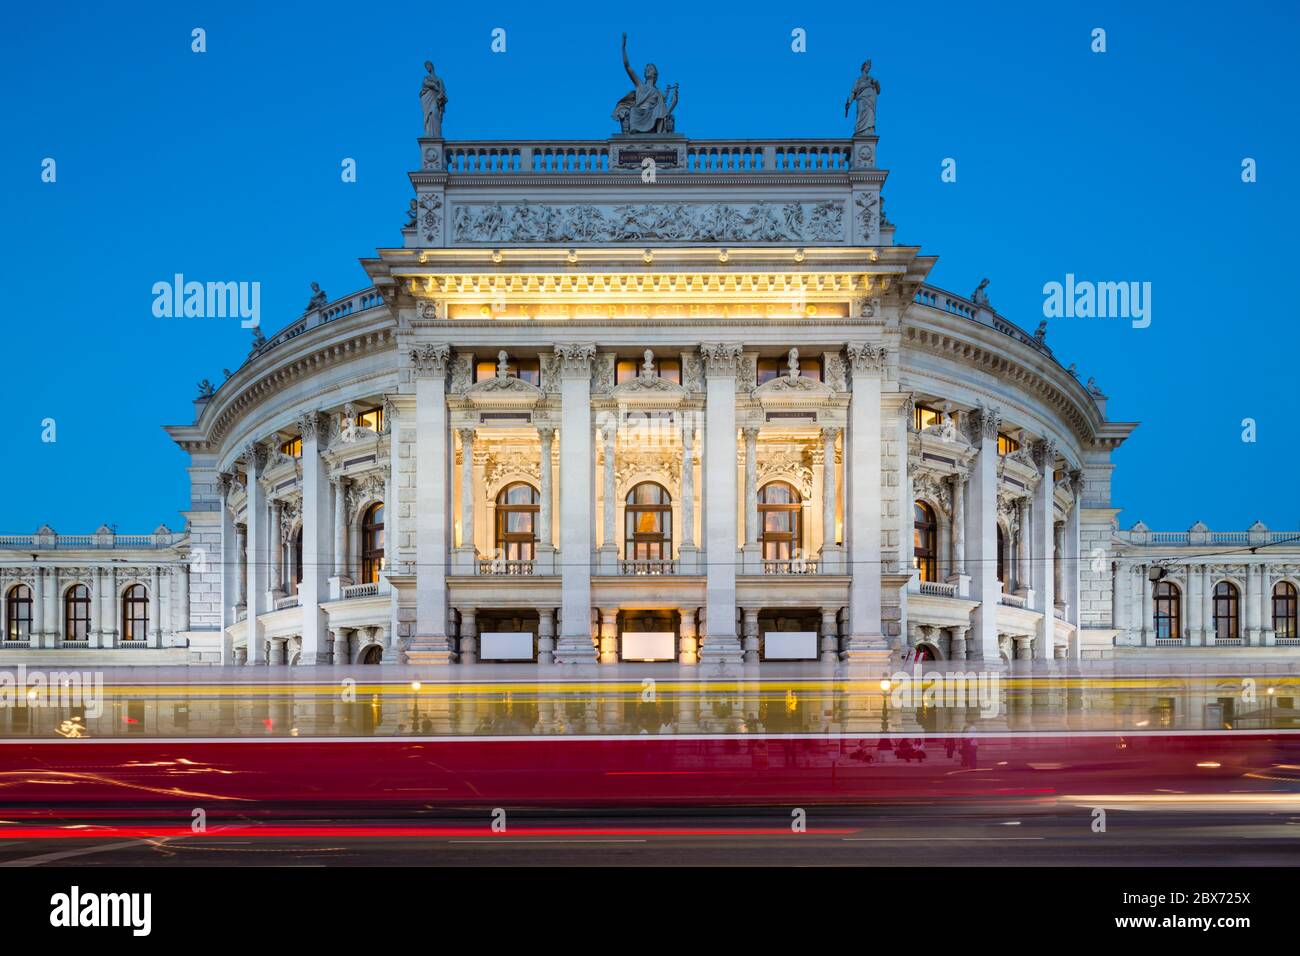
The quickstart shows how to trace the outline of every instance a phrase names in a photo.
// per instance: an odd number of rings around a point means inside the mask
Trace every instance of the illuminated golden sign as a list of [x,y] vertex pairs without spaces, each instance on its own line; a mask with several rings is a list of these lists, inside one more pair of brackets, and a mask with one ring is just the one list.
[[448,311],[451,319],[490,319],[513,320],[554,319],[640,320],[649,319],[724,319],[747,318],[759,319],[828,318],[844,318],[848,316],[848,304],[831,302],[805,303],[784,302],[750,303],[665,302],[661,303],[604,303],[582,304],[550,303],[498,304],[451,304]]

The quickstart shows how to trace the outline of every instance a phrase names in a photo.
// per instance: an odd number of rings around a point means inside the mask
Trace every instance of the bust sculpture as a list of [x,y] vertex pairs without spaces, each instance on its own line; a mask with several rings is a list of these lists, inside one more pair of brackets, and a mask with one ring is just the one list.
[[627,33],[622,35],[622,54],[624,68],[635,87],[617,103],[613,116],[620,124],[622,133],[669,133],[674,131],[672,112],[678,101],[678,84],[671,84],[662,91],[657,86],[658,72],[654,64],[647,64],[643,72],[643,78],[639,79],[630,64],[627,51]]
[[424,117],[424,137],[442,139],[442,121],[448,99],[444,82],[436,73],[433,63],[427,60],[424,64],[427,74],[422,81],[420,99]]
[[868,60],[861,66],[861,72],[845,105],[845,116],[847,117],[850,105],[856,103],[856,121],[853,137],[868,136],[876,130],[876,103],[880,88],[878,81],[869,74],[872,61]]

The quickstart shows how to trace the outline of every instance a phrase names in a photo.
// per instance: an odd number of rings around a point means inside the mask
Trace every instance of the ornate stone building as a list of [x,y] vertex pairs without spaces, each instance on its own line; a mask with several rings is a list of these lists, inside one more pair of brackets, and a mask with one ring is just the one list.
[[[674,132],[623,132],[598,141],[467,142],[421,137],[414,198],[400,243],[362,261],[371,284],[338,300],[317,294],[306,313],[269,338],[257,334],[250,356],[215,392],[204,387],[193,422],[167,429],[192,460],[186,530],[125,538],[110,533],[0,537],[5,661],[380,663],[882,660],[891,654],[970,659],[1103,657],[1135,648],[1295,646],[1300,555],[1293,538],[1257,526],[1244,533],[1117,531],[1109,457],[1136,425],[1109,420],[1101,391],[1061,365],[1044,341],[993,310],[982,285],[969,299],[926,284],[935,259],[896,241],[882,202],[873,81],[855,87],[861,117],[853,139],[733,141],[689,139]],[[445,90],[428,67],[425,129],[441,135]],[[624,116],[671,129],[660,106]],[[631,96],[656,105],[650,78]]]

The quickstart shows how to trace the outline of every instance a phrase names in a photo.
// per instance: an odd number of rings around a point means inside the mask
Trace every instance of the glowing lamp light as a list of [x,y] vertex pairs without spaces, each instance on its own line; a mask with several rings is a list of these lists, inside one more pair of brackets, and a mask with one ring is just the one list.
[[880,682],[880,687],[881,691],[886,693],[890,690],[892,685],[890,679],[882,679]]
[[420,681],[416,680],[411,682],[410,686],[413,691],[419,691],[422,685]]

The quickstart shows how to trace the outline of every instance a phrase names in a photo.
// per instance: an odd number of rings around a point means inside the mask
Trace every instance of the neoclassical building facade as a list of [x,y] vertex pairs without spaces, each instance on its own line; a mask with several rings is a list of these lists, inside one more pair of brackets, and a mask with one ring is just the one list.
[[968,298],[927,284],[935,259],[896,241],[883,207],[872,98],[870,125],[844,140],[700,141],[657,127],[593,141],[467,142],[421,137],[411,210],[399,243],[362,260],[368,287],[334,301],[319,293],[305,313],[267,339],[258,330],[248,359],[216,389],[203,385],[192,422],[167,429],[190,458],[191,498],[183,530],[142,536],[33,534],[0,537],[4,637],[0,660],[223,664],[709,662],[1078,659],[1199,648],[1296,648],[1297,537],[1256,526],[1245,532],[1119,530],[1111,495],[1112,454],[1136,425],[1108,418],[1105,396],[1058,361],[1044,340],[992,309],[983,286]]

